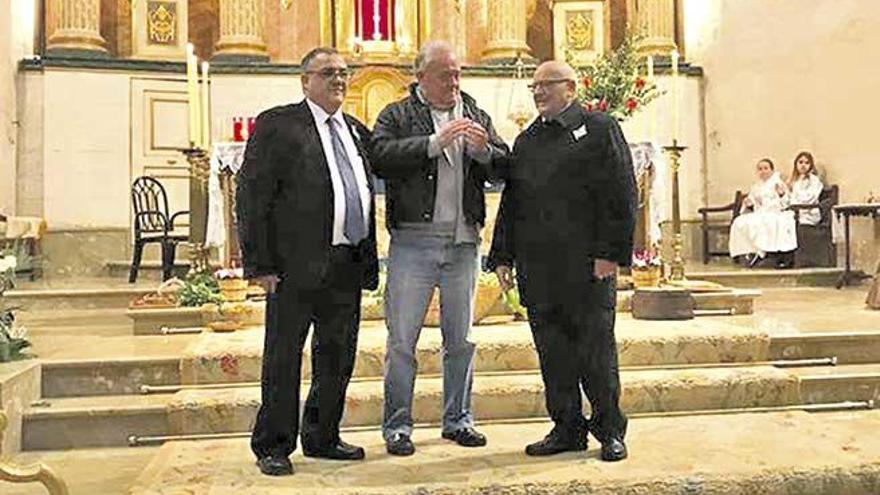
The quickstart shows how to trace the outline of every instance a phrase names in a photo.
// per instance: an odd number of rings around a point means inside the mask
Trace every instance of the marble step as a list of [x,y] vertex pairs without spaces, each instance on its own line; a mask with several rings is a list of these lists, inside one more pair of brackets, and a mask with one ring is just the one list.
[[131,300],[156,290],[158,284],[152,285],[139,283],[129,287],[115,286],[111,287],[77,288],[14,289],[6,292],[3,297],[12,305],[21,307],[22,310],[94,309],[117,308],[127,308]]
[[[211,389],[185,389],[176,393],[140,396],[114,396],[47,399],[27,410],[23,423],[23,450],[54,449],[124,445],[130,435],[144,436],[250,431],[259,404],[260,392],[254,385]],[[623,391],[620,404],[629,413],[684,412],[790,405],[794,404],[875,398],[880,382],[880,365],[859,365],[831,368],[811,368],[794,371],[766,366],[719,368],[623,370],[621,374]],[[479,421],[519,419],[545,416],[542,381],[538,372],[477,374],[473,387],[473,408]],[[356,379],[349,387],[343,424],[347,426],[375,426],[380,424],[383,404],[383,383],[376,379]],[[413,411],[417,423],[437,423],[441,414],[442,378],[430,375],[418,377]]]
[[[150,336],[123,338],[83,338],[79,340],[52,342],[58,346],[94,350],[89,356],[68,354],[46,356],[43,372],[43,397],[126,394],[138,391],[142,385],[152,386],[256,382],[260,380],[263,339],[263,329],[256,328],[232,333],[203,333],[196,335]],[[625,367],[721,363],[750,363],[769,359],[770,337],[765,333],[711,319],[697,319],[685,322],[641,322],[624,315],[619,319],[616,331],[621,365]],[[474,327],[471,338],[476,344],[476,370],[483,372],[526,371],[539,369],[530,329],[526,323],[512,322],[503,324]],[[381,377],[383,372],[387,330],[382,322],[364,322],[361,327],[355,371],[356,377]],[[442,367],[442,336],[437,328],[425,328],[422,333],[417,352],[420,374],[440,373]],[[306,377],[310,368],[310,346],[307,342],[304,363]],[[134,356],[123,358],[117,357],[126,354]]]
[[344,433],[344,440],[365,447],[367,460],[347,463],[304,457],[299,450],[292,457],[296,470],[295,476],[276,480],[258,473],[247,439],[175,442],[166,443],[130,488],[128,495],[151,495],[157,493],[208,493],[220,495],[309,493],[315,495],[409,494],[432,495],[640,494],[661,495],[707,494],[724,495],[872,495],[880,493],[880,436],[864,434],[880,429],[880,411],[812,413],[794,412],[632,419],[627,439],[630,455],[626,461],[611,464],[599,461],[599,444],[591,439],[588,451],[567,453],[545,458],[530,458],[523,454],[524,445],[542,438],[552,426],[546,422],[509,423],[480,425],[489,441],[485,448],[469,449],[441,440],[438,428],[417,428],[413,437],[418,452],[411,458],[386,455],[380,434],[374,430]]
[[691,268],[686,274],[689,279],[710,281],[722,284],[729,287],[750,288],[787,287],[834,287],[839,278],[844,272],[843,268],[832,267],[824,268],[768,269],[744,269],[731,266],[731,270],[714,269],[702,269],[698,265]]

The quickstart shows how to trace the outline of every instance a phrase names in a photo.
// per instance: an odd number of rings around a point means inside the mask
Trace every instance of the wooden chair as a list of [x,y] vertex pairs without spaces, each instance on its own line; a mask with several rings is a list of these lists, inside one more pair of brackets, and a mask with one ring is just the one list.
[[[745,194],[740,190],[736,191],[732,202],[722,206],[710,206],[699,208],[698,212],[701,216],[702,245],[703,249],[702,258],[704,264],[708,264],[711,256],[722,256],[729,257],[731,253],[726,249],[713,249],[713,245],[717,240],[717,234],[729,234],[730,228],[734,220],[739,214]],[[710,236],[713,232],[716,236]],[[714,214],[714,218],[709,217]]]
[[167,196],[164,188],[159,181],[151,177],[142,176],[136,179],[132,185],[131,194],[134,212],[134,249],[132,262],[130,270],[129,282],[134,283],[137,278],[144,246],[148,243],[159,243],[161,247],[163,280],[170,278],[174,263],[177,244],[188,240],[188,234],[174,234],[174,223],[178,216],[189,215],[189,211],[180,211],[169,216]]
[[[833,207],[839,203],[839,186],[831,185],[823,188],[817,203],[807,204],[795,204],[788,207],[794,212],[797,225],[797,240],[798,246],[794,256],[794,266],[798,268],[805,267],[834,267],[837,263],[836,247],[832,239],[832,223]],[[819,208],[821,215],[821,221],[816,225],[802,225],[799,221],[801,211]]]

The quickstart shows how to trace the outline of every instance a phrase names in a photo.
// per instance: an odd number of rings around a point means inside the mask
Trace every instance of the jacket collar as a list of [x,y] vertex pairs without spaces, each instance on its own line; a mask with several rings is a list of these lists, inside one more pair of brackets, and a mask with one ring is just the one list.
[[572,129],[577,127],[582,124],[584,111],[578,101],[574,100],[560,113],[549,119],[538,119],[548,124],[553,123],[557,123],[567,129]]

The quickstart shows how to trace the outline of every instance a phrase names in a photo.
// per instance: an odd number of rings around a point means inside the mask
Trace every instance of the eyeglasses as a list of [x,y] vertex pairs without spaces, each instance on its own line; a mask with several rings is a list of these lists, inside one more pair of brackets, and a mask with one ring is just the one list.
[[330,68],[326,68],[318,71],[305,71],[306,74],[316,74],[320,76],[325,79],[329,79],[338,78],[345,80],[350,79],[352,75],[352,71],[347,68],[339,69]]
[[538,81],[528,84],[528,88],[532,93],[539,89],[546,90],[550,85],[566,82],[575,82],[571,79],[564,79],[550,79],[546,80]]

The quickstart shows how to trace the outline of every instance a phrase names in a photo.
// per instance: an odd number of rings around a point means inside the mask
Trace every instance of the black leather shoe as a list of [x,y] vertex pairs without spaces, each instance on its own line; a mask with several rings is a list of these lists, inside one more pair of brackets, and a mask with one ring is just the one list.
[[365,453],[362,447],[352,445],[340,440],[337,444],[328,448],[322,449],[309,448],[303,447],[304,456],[330,459],[335,460],[361,460],[365,458]]
[[487,440],[485,436],[471,427],[466,427],[458,430],[448,432],[444,431],[441,435],[444,439],[455,441],[459,445],[467,447],[481,447],[487,445]]
[[389,454],[399,456],[409,456],[414,454],[415,448],[409,436],[404,434],[398,433],[393,436],[392,439],[386,442],[386,449]]
[[602,444],[601,451],[601,459],[604,461],[613,462],[625,459],[628,455],[627,449],[623,441],[616,439],[612,439]]
[[569,451],[583,451],[587,449],[587,440],[586,433],[572,436],[568,435],[563,435],[558,428],[554,428],[545,438],[538,442],[528,445],[525,450],[525,453],[530,456],[547,456]]
[[259,458],[256,463],[262,473],[269,476],[279,476],[292,475],[294,471],[293,466],[289,459],[286,457],[269,455]]

